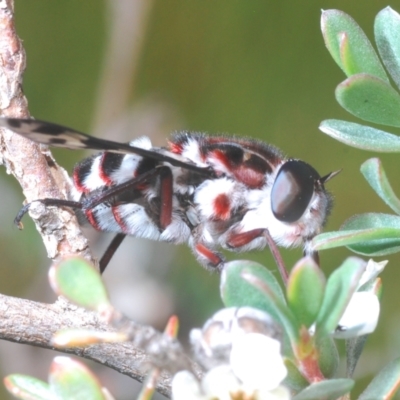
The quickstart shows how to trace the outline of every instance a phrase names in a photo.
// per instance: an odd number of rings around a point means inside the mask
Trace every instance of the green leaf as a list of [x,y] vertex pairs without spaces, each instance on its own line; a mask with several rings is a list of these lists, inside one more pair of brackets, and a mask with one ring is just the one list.
[[340,105],[349,112],[360,118],[374,123],[399,127],[400,125],[400,94],[385,81],[372,75],[361,73],[350,77],[338,85],[335,91],[336,98]]
[[260,309],[270,314],[273,318],[282,323],[286,332],[289,336],[291,343],[298,340],[299,331],[299,327],[295,318],[286,305],[284,297],[279,285],[272,273],[260,264],[250,261],[239,260],[226,263],[222,272],[220,289],[223,302],[226,307],[237,307],[248,306]]
[[101,385],[97,379],[90,370],[81,363],[70,358],[58,356],[54,359],[50,369],[49,380],[51,388],[58,398],[67,400],[71,399],[78,400],[106,400],[102,390]]
[[380,11],[376,17],[374,27],[375,38],[380,56],[386,68],[389,72],[395,83],[400,89],[400,15],[391,8],[387,7]]
[[100,312],[112,308],[109,302],[107,292],[103,283],[100,275],[96,269],[84,259],[79,257],[72,257],[65,259],[51,267],[49,273],[49,277],[50,283],[53,289],[58,295],[62,295],[74,303],[88,309]]
[[365,150],[384,152],[400,152],[400,137],[371,127],[345,121],[330,119],[322,122],[319,127],[320,130],[335,139],[350,146]]
[[361,234],[357,237],[361,238],[363,232],[364,234],[363,241],[357,242],[348,245],[349,249],[357,253],[371,257],[376,256],[383,256],[400,251],[400,217],[395,215],[376,213],[365,213],[367,214],[356,215],[347,220],[340,229],[344,232],[349,231],[359,230]]
[[312,384],[292,398],[292,400],[335,400],[344,395],[350,392],[354,385],[354,381],[350,379],[333,379],[331,380],[327,380]]
[[381,63],[376,53],[366,35],[357,23],[350,16],[343,12],[338,10],[327,10],[322,12],[321,19],[321,28],[326,46],[335,61],[348,77],[360,73],[367,73],[388,82],[389,80]]
[[379,196],[392,210],[398,214],[400,214],[400,201],[395,194],[386,176],[386,174],[381,162],[378,158],[373,158],[366,161],[362,164],[360,169],[362,173],[367,181]]
[[324,298],[321,308],[316,320],[316,336],[322,337],[331,334],[335,329],[352,295],[355,291],[362,274],[364,271],[366,266],[366,262],[360,258],[350,257],[345,260],[343,264],[332,273],[327,282]]
[[331,378],[335,376],[338,368],[339,362],[339,354],[334,339],[330,336],[325,336],[318,339],[315,347],[317,347],[319,356],[318,361],[319,366],[324,377]]
[[361,336],[349,339],[346,340],[346,375],[349,379],[353,376],[357,363],[362,353],[368,335]]
[[360,400],[381,399],[391,399],[396,392],[399,388],[400,384],[400,358],[397,358],[382,369],[375,377],[368,386],[358,399]]
[[261,264],[255,262],[242,260],[237,260],[226,263],[222,272],[220,285],[221,297],[226,307],[238,307],[247,306],[257,308],[272,314],[272,309],[268,300],[260,291],[254,289],[254,286],[243,279],[242,273],[250,273],[255,276],[267,285],[271,291],[281,302],[285,302],[284,295],[278,282],[273,274]]
[[302,390],[307,387],[309,383],[300,372],[294,362],[287,358],[284,358],[284,363],[287,369],[288,373],[283,382],[283,384],[295,392]]
[[[352,230],[348,229],[341,231],[326,232],[316,236],[311,243],[312,250],[324,250],[332,248],[348,246],[365,242],[376,244],[376,240],[372,242],[375,239],[387,238],[390,235],[394,240],[395,246],[397,242],[395,238],[398,236],[399,232],[396,230],[385,228],[372,228],[370,229],[358,229]],[[387,240],[381,243],[381,245],[391,246],[392,242]],[[369,244],[367,248],[368,250]]]
[[54,395],[51,391],[49,385],[45,382],[30,376],[19,374],[13,374],[4,378],[4,383],[7,389],[11,394],[19,399],[26,400],[54,400]]
[[290,274],[287,286],[287,299],[289,307],[293,312],[298,321],[303,324],[308,328],[313,324],[321,306],[325,288],[325,277],[317,264],[310,258],[303,258],[295,265]]

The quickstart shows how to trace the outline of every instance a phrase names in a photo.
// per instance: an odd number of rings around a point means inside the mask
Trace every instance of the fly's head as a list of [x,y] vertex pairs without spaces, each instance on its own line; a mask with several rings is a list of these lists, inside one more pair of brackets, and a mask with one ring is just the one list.
[[318,173],[313,167],[303,161],[291,159],[283,163],[277,171],[270,193],[270,204],[271,210],[276,222],[271,225],[270,232],[271,236],[280,244],[286,247],[295,246],[305,243],[307,248],[307,242],[320,232],[329,214],[332,207],[332,197],[323,185],[340,171],[334,172],[322,177]]

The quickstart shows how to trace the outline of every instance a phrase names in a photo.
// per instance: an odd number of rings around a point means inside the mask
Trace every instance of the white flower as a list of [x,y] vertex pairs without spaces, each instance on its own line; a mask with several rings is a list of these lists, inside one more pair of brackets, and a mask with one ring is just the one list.
[[371,333],[375,330],[378,321],[380,310],[380,305],[378,297],[374,293],[366,291],[362,291],[354,293],[346,309],[339,322],[338,326],[333,335],[336,338],[346,339]]
[[230,400],[240,398],[251,400],[285,400],[290,399],[289,391],[280,384],[287,374],[280,351],[280,343],[276,340],[258,333],[248,333],[234,337],[229,364],[220,365],[208,371],[199,383],[189,371],[182,371],[175,375],[172,384],[172,400]]
[[232,344],[232,349],[230,357],[230,365],[235,375],[243,382],[243,386],[252,390],[256,390],[262,388],[266,390],[271,390],[277,387],[286,376],[287,372],[280,353],[280,342],[267,336],[256,333],[250,333],[235,338]]
[[282,338],[281,327],[266,312],[250,307],[231,307],[222,309],[213,315],[212,318],[208,319],[201,329],[192,329],[190,333],[190,340],[193,352],[197,362],[201,364],[204,368],[207,371],[220,365],[226,365],[230,363],[230,356],[234,339],[250,333],[257,333],[279,340]]
[[172,383],[172,400],[206,400],[209,398],[205,395],[203,395],[199,383],[195,377],[191,372],[185,370],[179,372],[175,374]]
[[358,284],[356,292],[352,296],[343,314],[333,335],[334,338],[347,339],[372,333],[376,328],[380,312],[380,302],[375,292],[377,283],[377,277],[384,269],[388,261],[375,262],[373,259],[370,259],[367,264]]

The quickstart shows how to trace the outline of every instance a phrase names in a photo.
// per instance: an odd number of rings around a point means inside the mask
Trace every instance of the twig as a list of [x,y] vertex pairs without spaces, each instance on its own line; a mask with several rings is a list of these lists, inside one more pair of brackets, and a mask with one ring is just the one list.
[[[4,130],[0,136],[0,147],[1,157],[0,162],[6,166],[7,172],[13,174],[20,184],[27,201],[43,198],[66,198],[70,189],[70,182],[66,171],[58,166],[48,150],[9,131]],[[3,115],[13,117],[29,117],[27,101],[22,91],[22,77],[27,59],[21,42],[16,33],[13,17],[13,0],[0,0],[0,107]],[[93,262],[88,245],[87,239],[82,234],[75,216],[72,211],[57,208],[47,209],[38,203],[39,207],[32,207],[30,215],[33,219],[45,245],[49,258],[54,259],[70,254],[78,254]]]
[[[181,369],[192,369],[198,372],[198,367],[188,360],[178,342],[149,327],[130,322],[130,332],[133,339],[128,343],[102,344],[85,347],[63,349],[58,351],[69,353],[95,361],[142,382],[149,371],[154,365],[164,368],[157,382],[157,391],[169,397],[170,393],[171,376],[165,370],[167,362],[169,371],[174,372]],[[96,314],[85,310],[60,299],[55,304],[45,304],[7,296],[0,294],[0,339],[52,349],[51,338],[57,330],[68,328],[78,328],[108,331],[112,330],[109,326],[99,321]]]

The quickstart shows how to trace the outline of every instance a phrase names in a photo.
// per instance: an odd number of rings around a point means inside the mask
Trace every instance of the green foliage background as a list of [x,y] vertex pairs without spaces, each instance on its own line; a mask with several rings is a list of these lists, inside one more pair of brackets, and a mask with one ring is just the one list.
[[[345,78],[324,47],[319,25],[321,9],[338,8],[353,16],[372,40],[373,20],[378,11],[387,5],[387,1],[332,1],[310,0],[305,2],[258,0],[159,0],[154,3],[145,37],[135,88],[132,92],[132,105],[150,97],[161,99],[179,113],[181,120],[174,128],[221,133],[231,133],[256,137],[276,145],[289,155],[309,162],[322,174],[342,168],[343,172],[328,185],[335,197],[335,206],[326,230],[337,230],[344,220],[356,213],[372,211],[389,212],[360,175],[359,165],[374,154],[347,147],[326,136],[317,129],[321,120],[329,118],[356,120],[338,106],[334,98],[334,87]],[[28,59],[24,87],[33,116],[90,132],[93,125],[93,115],[107,33],[108,6],[103,1],[89,0],[42,1],[16,1],[15,9],[18,33],[23,40]],[[25,231],[20,233],[12,225],[12,220],[23,199],[20,188],[3,170],[0,177],[2,197],[0,240],[1,267],[0,272],[0,292],[32,299],[30,282],[45,279],[48,264],[40,238],[27,218]],[[188,249],[181,245],[165,279],[174,289],[178,315],[182,324],[182,333],[201,322],[221,305],[218,294],[218,278],[197,266]],[[376,333],[369,339],[358,370],[362,386],[367,383],[371,375],[400,353],[399,338],[400,318],[397,288],[399,284],[398,255],[392,256],[383,277],[384,289],[382,317]],[[321,256],[323,270],[328,274],[350,253],[344,249],[325,251]],[[400,194],[400,185],[396,180],[400,161],[396,155],[379,155],[395,190]],[[82,155],[77,152],[56,152],[59,163],[70,169]],[[250,258],[275,268],[267,250],[259,253],[234,255],[229,258]],[[286,264],[290,266],[302,255],[300,250],[284,250]],[[128,260],[118,271],[127,272],[131,266]],[[3,357],[0,364],[7,366],[7,358]],[[139,136],[141,132],[133,132],[131,137]],[[393,2],[392,7],[400,11]]]

